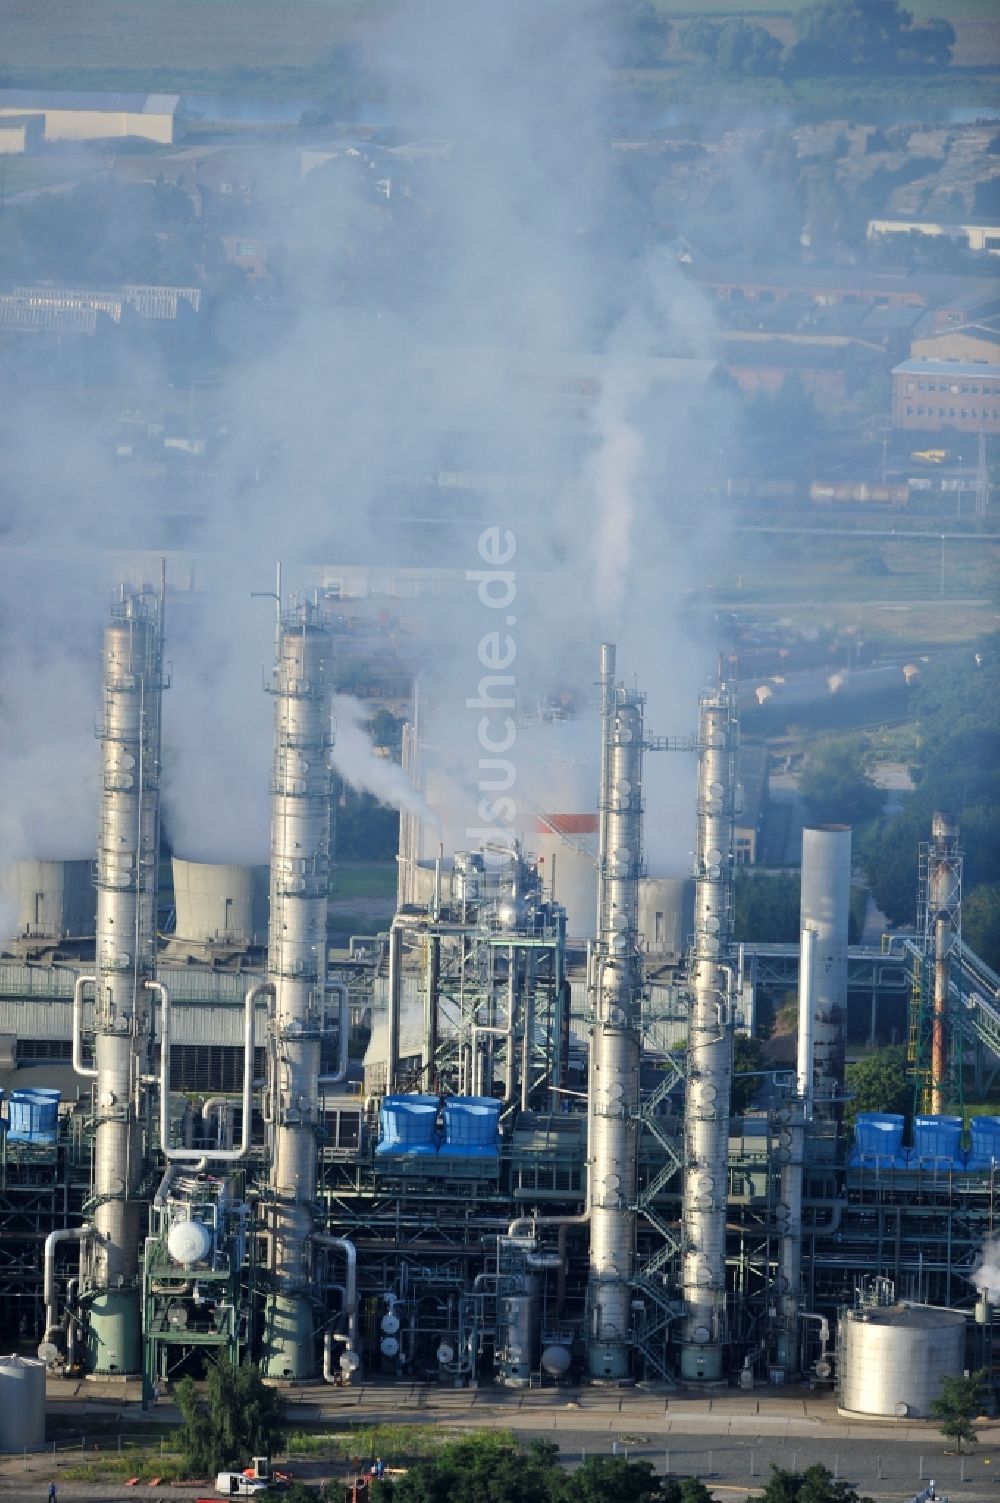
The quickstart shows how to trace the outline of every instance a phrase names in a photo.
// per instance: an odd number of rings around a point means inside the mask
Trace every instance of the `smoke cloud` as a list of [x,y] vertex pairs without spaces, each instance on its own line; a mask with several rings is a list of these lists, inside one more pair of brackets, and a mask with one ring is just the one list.
[[986,1290],[991,1303],[1000,1304],[1000,1238],[996,1238],[984,1246],[981,1256],[970,1277],[970,1281],[977,1290]]
[[[367,61],[394,132],[375,163],[321,142],[308,164],[295,147],[262,149],[252,161],[255,229],[281,252],[276,293],[219,307],[213,324],[218,370],[202,390],[169,353],[135,360],[130,406],[183,427],[185,405],[214,442],[206,477],[143,484],[142,471],[114,459],[120,412],[69,396],[62,412],[39,390],[13,390],[3,430],[13,536],[36,547],[57,536],[79,551],[75,609],[51,611],[42,551],[19,582],[34,640],[26,644],[6,616],[1,712],[0,831],[4,852],[72,856],[93,851],[98,759],[91,735],[98,694],[98,635],[109,579],[155,575],[155,549],[168,548],[168,652],[174,676],[164,706],[164,822],[179,854],[191,859],[262,860],[267,848],[270,705],[260,686],[274,630],[264,592],[280,557],[290,588],[334,590],[353,569],[435,571],[437,593],[397,597],[400,634],[421,670],[424,791],[449,789],[441,821],[457,843],[477,813],[477,717],[468,708],[483,671],[477,644],[491,627],[468,580],[482,529],[496,526],[516,538],[515,642],[517,821],[530,831],[539,807],[577,813],[596,807],[596,665],[599,640],[617,640],[619,664],[648,691],[647,726],[660,735],[690,732],[711,655],[683,620],[691,577],[716,541],[700,534],[697,500],[725,474],[733,426],[728,394],[710,384],[708,362],[715,334],[706,301],[648,234],[647,210],[624,190],[609,80],[622,43],[597,0],[538,5],[536,0],[416,0],[373,27]],[[691,849],[693,769],[682,757],[648,759],[647,846],[651,870],[685,871]],[[339,700],[336,763],[346,780],[427,821],[429,810],[398,769],[372,756],[354,702]],[[547,743],[553,703],[568,715],[556,749]]]

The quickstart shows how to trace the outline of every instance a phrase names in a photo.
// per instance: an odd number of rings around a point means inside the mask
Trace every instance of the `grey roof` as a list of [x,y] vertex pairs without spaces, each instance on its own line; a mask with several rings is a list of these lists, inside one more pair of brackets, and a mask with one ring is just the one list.
[[0,110],[62,110],[99,111],[152,114],[175,114],[180,107],[180,96],[175,94],[150,94],[129,92],[60,91],[23,89],[0,89]]
[[986,362],[967,362],[927,359],[915,359],[903,362],[893,368],[893,374],[933,375],[944,377],[951,375],[961,378],[981,378],[1000,380],[1000,363]]

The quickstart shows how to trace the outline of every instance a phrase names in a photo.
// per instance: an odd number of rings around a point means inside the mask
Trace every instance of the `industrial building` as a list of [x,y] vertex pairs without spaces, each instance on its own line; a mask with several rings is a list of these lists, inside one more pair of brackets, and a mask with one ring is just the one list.
[[[3,1121],[0,1137],[0,1323],[55,1372],[143,1373],[145,1394],[219,1354],[258,1361],[272,1380],[351,1382],[355,1375],[459,1385],[581,1382],[703,1387],[799,1379],[838,1386],[843,1407],[869,1414],[924,1414],[934,1379],[992,1359],[993,1312],[974,1275],[996,1216],[1000,1118],[976,1118],[968,1143],[958,1113],[968,1059],[1000,1059],[1000,981],[962,944],[960,832],[941,815],[922,854],[922,919],[916,935],[874,951],[848,947],[851,830],[836,825],[804,831],[800,945],[737,946],[732,938],[739,734],[735,686],[720,677],[701,693],[693,736],[651,735],[642,692],[619,679],[614,646],[601,648],[592,815],[541,817],[546,833],[581,861],[571,920],[529,833],[506,848],[444,851],[425,864],[402,822],[400,904],[388,928],[331,951],[326,933],[331,854],[330,696],[337,683],[336,632],[319,601],[278,600],[274,669],[269,869],[174,861],[175,929],[158,935],[156,901],[165,619],[160,589],[122,590],[105,627],[97,865],[52,860],[14,863],[0,967]],[[908,1143],[902,1118],[868,1113],[842,1132],[848,995],[860,987],[875,1008],[883,992],[907,999],[917,1111]],[[697,766],[695,863],[689,882],[645,879],[644,758],[690,756]],[[767,974],[798,988],[796,1064],[761,1077],[753,1106],[732,1115],[733,1035],[753,1026],[755,988]],[[349,1049],[359,1019],[369,1026],[363,1061]],[[589,910],[581,872],[594,833]]]
[[986,362],[964,362],[948,360],[913,359],[897,365],[892,371],[892,417],[894,429],[930,432],[952,429],[965,433],[994,435],[1000,432],[1000,365]]
[[60,91],[7,88],[0,90],[0,118],[35,116],[44,121],[44,138],[47,142],[97,140],[112,138],[139,137],[163,145],[173,144],[181,135],[181,97],[174,94],[111,93]]

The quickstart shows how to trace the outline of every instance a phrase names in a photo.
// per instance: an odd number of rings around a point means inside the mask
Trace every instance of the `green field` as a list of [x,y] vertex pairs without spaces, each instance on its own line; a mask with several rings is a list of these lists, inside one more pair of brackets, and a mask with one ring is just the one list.
[[[0,0],[0,85],[103,89],[120,88],[284,96],[324,89],[327,62],[338,45],[391,24],[393,14],[405,0],[92,0],[84,7],[75,0],[46,0],[44,25],[39,24],[36,0]],[[804,104],[839,113],[883,98],[888,86],[891,105],[986,104],[997,97],[988,86],[975,90],[977,72],[1000,63],[1000,33],[994,0],[916,0],[908,7],[919,19],[943,13],[960,28],[955,61],[970,66],[971,77],[949,70],[948,76],[807,81]],[[656,0],[665,16],[678,20],[697,15],[758,17],[790,43],[800,3],[762,5],[740,0],[707,11],[684,0]],[[622,76],[622,81],[658,97],[684,102],[704,88],[701,70],[675,60],[676,32],[664,67]],[[801,88],[773,79],[729,79],[726,90],[737,88],[740,100],[800,104]]]
[[395,861],[385,862],[352,861],[335,864],[331,882],[331,897],[336,900],[361,899],[377,899],[394,897],[396,893],[397,870]]

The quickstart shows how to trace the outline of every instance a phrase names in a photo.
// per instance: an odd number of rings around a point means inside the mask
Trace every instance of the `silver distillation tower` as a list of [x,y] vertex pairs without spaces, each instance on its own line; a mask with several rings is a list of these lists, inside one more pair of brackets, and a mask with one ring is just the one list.
[[685,1307],[680,1368],[685,1381],[715,1381],[721,1378],[725,1321],[725,1238],[733,1045],[729,960],[732,914],[737,718],[735,694],[721,679],[716,688],[699,696],[695,926],[685,1108],[685,1169],[682,1215],[682,1295]]
[[587,1360],[590,1377],[598,1381],[621,1381],[630,1377],[631,1281],[634,1272],[642,973],[638,942],[638,896],[642,862],[642,798],[643,696],[615,683],[615,647],[604,643],[601,650],[601,761],[598,938],[593,956],[591,981],[595,1015],[591,1041],[589,1107],[590,1262],[587,1295]]
[[331,656],[329,631],[316,605],[305,602],[280,614],[275,668],[269,688],[274,698],[268,981],[274,990],[273,1017],[268,1032],[268,1070],[266,1115],[270,1129],[271,1167],[267,1206],[271,1283],[265,1306],[262,1355],[265,1373],[273,1378],[302,1379],[316,1374],[312,1268],[322,1032],[324,1024],[331,801]]
[[[88,1370],[129,1373],[141,1370],[141,1288],[137,1266],[146,1210],[137,1196],[146,1157],[144,1080],[151,1079],[155,981],[155,926],[158,862],[163,623],[163,589],[158,596],[122,591],[104,633],[103,710],[99,726],[103,778],[98,845],[95,975],[78,979],[75,1011],[74,1066],[96,1080],[92,1226],[83,1237],[82,1301],[87,1311],[85,1350]],[[95,989],[95,1069],[83,1069],[80,1042],[80,999],[83,987],[92,981]]]

